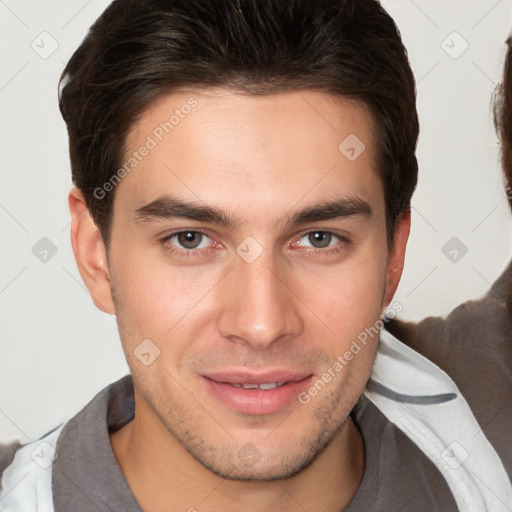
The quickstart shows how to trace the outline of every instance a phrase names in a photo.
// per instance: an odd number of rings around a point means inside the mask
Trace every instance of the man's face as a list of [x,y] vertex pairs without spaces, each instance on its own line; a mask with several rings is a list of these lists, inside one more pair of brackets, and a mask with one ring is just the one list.
[[[287,476],[303,468],[343,426],[369,377],[379,341],[375,338],[340,369],[335,364],[361,332],[378,322],[390,290],[383,188],[376,171],[375,143],[370,113],[359,103],[312,91],[255,96],[214,89],[174,93],[158,101],[142,115],[127,139],[126,161],[138,150],[141,159],[115,189],[109,270],[122,342],[136,389],[136,411],[147,425],[160,424],[202,464],[218,474],[237,479],[267,479]],[[310,394],[309,390],[330,368],[331,380]],[[161,127],[178,108],[179,114],[168,134]],[[144,144],[151,148],[143,158],[138,149]]]

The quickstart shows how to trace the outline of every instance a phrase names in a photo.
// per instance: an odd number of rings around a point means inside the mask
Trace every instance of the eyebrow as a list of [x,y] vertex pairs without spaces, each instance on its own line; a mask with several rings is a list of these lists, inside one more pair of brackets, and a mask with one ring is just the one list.
[[[166,220],[176,218],[181,218],[221,225],[227,228],[234,229],[242,223],[239,219],[221,209],[201,204],[184,201],[170,195],[166,194],[137,209],[135,213],[135,222],[141,223],[157,220]],[[366,219],[370,218],[373,212],[369,202],[357,197],[344,197],[338,199],[322,202],[302,209],[286,219],[280,219],[276,224],[290,224],[297,225],[306,223],[330,220],[338,218],[359,217]]]
[[146,205],[139,208],[135,211],[135,222],[142,222],[177,218],[181,218],[222,225],[232,229],[241,223],[236,218],[220,209],[202,204],[198,204],[184,201],[170,195],[163,195]]
[[353,217],[370,218],[373,212],[369,203],[361,198],[353,197],[349,197],[331,201],[326,201],[319,204],[308,207],[294,214],[288,222],[295,224],[301,224],[309,222],[313,222],[329,220],[339,218]]

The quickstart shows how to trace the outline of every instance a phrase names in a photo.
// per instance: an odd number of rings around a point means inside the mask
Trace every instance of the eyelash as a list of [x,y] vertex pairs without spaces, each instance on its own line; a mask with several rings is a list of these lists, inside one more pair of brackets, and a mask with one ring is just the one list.
[[206,251],[210,251],[215,248],[211,246],[206,248],[198,249],[179,249],[176,245],[169,243],[171,239],[180,234],[189,232],[198,233],[211,239],[209,235],[203,231],[195,229],[194,230],[190,229],[191,230],[182,230],[170,233],[161,238],[160,241],[165,251],[171,253],[180,257],[188,258],[193,257],[200,256],[204,255]]
[[[159,240],[165,251],[181,257],[187,258],[201,256],[215,248],[211,246],[206,248],[196,249],[179,249],[174,244],[168,243],[171,239],[180,234],[190,232],[197,233],[212,239],[209,235],[203,231],[196,229],[192,229],[188,230],[182,230],[170,233],[166,235]],[[307,253],[319,253],[323,255],[328,255],[340,252],[345,249],[349,245],[350,240],[342,235],[338,235],[329,231],[316,229],[317,230],[310,230],[300,235],[296,241],[291,245],[294,245],[304,237],[312,233],[317,233],[319,232],[329,234],[338,239],[338,243],[332,247],[322,248],[306,247],[305,249]]]
[[311,234],[321,232],[319,233],[329,234],[338,239],[338,243],[333,246],[325,248],[317,248],[308,246],[304,248],[307,253],[314,253],[324,255],[324,256],[338,253],[347,248],[350,242],[348,238],[344,236],[336,234],[327,230],[313,229],[301,234],[297,240],[293,245],[302,239],[302,238]]

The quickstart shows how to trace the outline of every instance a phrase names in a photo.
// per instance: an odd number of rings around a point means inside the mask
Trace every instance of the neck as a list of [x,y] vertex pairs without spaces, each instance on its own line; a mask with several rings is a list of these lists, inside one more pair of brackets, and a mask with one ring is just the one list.
[[350,417],[337,432],[325,449],[301,472],[289,478],[270,481],[237,481],[225,479],[209,471],[183,448],[148,408],[141,415],[136,407],[135,418],[121,429],[111,435],[111,442],[114,453],[131,490],[143,510],[153,512],[168,511],[170,506],[173,510],[217,512],[236,509],[252,512],[266,512],[270,510],[339,512],[349,504],[359,486],[364,470],[364,448],[361,435]]

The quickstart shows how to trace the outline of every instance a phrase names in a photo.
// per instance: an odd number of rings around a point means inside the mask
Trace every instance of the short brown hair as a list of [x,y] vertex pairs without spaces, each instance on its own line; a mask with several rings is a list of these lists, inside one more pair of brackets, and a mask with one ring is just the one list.
[[504,174],[506,195],[512,210],[512,36],[506,40],[507,46],[507,51],[504,65],[502,82],[496,87],[494,102],[494,118],[495,126],[499,136],[501,144],[501,153],[502,169]]
[[142,113],[156,99],[186,86],[223,86],[251,94],[263,94],[302,89],[315,89],[363,101],[370,108],[378,136],[378,170],[384,186],[388,240],[392,240],[396,220],[402,212],[410,208],[410,201],[417,182],[417,162],[415,153],[419,129],[416,108],[415,81],[395,22],[375,0],[115,0],[96,21],[62,73],[60,87],[60,109],[68,129],[73,182],[83,193],[90,212],[109,248],[114,192],[99,200],[93,192],[115,174],[122,162],[127,134]]

